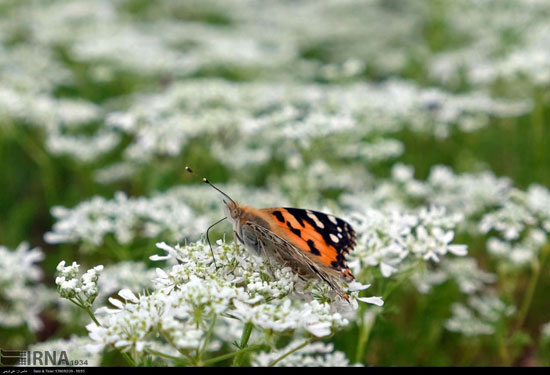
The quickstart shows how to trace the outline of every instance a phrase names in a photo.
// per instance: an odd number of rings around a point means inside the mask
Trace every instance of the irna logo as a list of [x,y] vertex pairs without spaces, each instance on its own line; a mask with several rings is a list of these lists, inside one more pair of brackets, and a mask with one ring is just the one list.
[[30,351],[8,350],[0,349],[0,365],[7,366],[66,366],[70,364],[66,351]]

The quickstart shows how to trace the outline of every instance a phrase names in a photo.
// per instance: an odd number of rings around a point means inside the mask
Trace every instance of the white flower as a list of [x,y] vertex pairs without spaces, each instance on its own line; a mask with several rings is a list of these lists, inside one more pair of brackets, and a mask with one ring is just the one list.
[[41,312],[51,303],[55,300],[55,295],[43,285],[37,283],[42,279],[42,270],[36,263],[44,260],[44,253],[38,248],[31,249],[27,243],[23,242],[13,251],[0,245],[0,298],[3,302],[0,311],[0,327],[18,327],[26,325],[33,331],[38,331],[44,326],[40,317]]
[[455,332],[459,332],[467,336],[489,335],[495,333],[495,326],[499,321],[512,315],[515,311],[514,307],[506,304],[502,300],[495,296],[487,295],[479,297],[472,296],[468,300],[468,306],[457,303],[453,304],[452,309],[452,317],[446,321],[445,326],[448,330]]
[[[372,266],[378,265],[383,276],[388,277],[412,262],[410,255],[425,260],[439,261],[440,257],[450,252],[456,255],[463,256],[467,254],[466,245],[456,244],[451,244],[455,234],[452,230],[462,218],[460,215],[450,215],[442,208],[433,207],[429,209],[421,208],[416,215],[410,214],[404,214],[395,209],[389,209],[387,213],[369,209],[365,215],[355,214],[350,218],[358,234],[358,249],[351,255],[351,259],[358,259]],[[360,266],[352,260],[351,267]]]
[[[307,333],[316,337],[325,337],[347,325],[349,321],[336,310],[342,306],[339,302],[330,303],[335,294],[321,281],[300,281],[289,268],[276,269],[272,275],[271,268],[266,262],[255,262],[243,248],[235,244],[217,243],[213,250],[216,260],[215,265],[207,244],[200,242],[184,246],[170,246],[162,242],[156,246],[168,254],[165,258],[177,260],[177,264],[168,269],[157,269],[154,281],[156,289],[147,295],[136,295],[128,289],[119,290],[120,299],[109,298],[109,302],[116,308],[103,307],[95,311],[102,326],[88,325],[90,338],[94,341],[96,351],[108,345],[123,350],[145,351],[155,343],[157,335],[168,337],[177,348],[197,348],[205,337],[209,322],[215,317],[219,318],[217,324],[229,324],[236,319],[244,323],[251,323],[258,332],[268,331],[280,333]],[[357,301],[380,305],[384,303],[380,297],[358,297],[359,292],[369,287],[356,282],[349,285],[351,306],[357,307]],[[217,337],[222,341],[227,339]]]
[[422,293],[428,293],[434,285],[438,285],[450,279],[456,282],[461,292],[467,294],[472,294],[483,290],[486,285],[496,281],[496,276],[492,274],[479,269],[477,262],[474,258],[464,257],[466,258],[446,258],[440,263],[440,267],[433,270],[415,273],[411,278],[417,289]]
[[125,261],[106,266],[102,272],[97,284],[99,291],[99,300],[103,301],[114,293],[122,289],[129,289],[135,293],[153,289],[153,279],[156,274],[155,270],[147,268],[144,262],[139,262]]
[[359,301],[367,303],[372,304],[379,306],[383,306],[384,303],[381,297],[360,297],[362,298],[357,298]]
[[[127,244],[137,237],[154,238],[163,234],[165,238],[172,239],[176,241],[191,237],[197,238],[208,226],[209,222],[219,219],[221,208],[218,196],[201,186],[187,186],[174,188],[162,193],[157,193],[150,197],[129,197],[123,192],[117,192],[112,200],[97,196],[70,209],[58,206],[51,209],[52,214],[57,220],[51,232],[45,234],[44,239],[50,243],[66,243],[83,242],[87,251],[96,251],[99,245],[103,243],[105,236],[112,234],[119,243]],[[286,202],[277,191],[266,191],[246,189],[236,184],[226,188],[236,196],[248,196],[251,205],[256,202],[279,204]]]
[[73,300],[84,306],[90,306],[99,294],[99,290],[97,285],[100,273],[103,269],[102,264],[86,271],[82,276],[78,277],[78,272],[80,265],[75,262],[73,262],[71,266],[65,266],[65,261],[61,261],[56,268],[60,276],[56,277],[55,283],[56,283],[60,297]]
[[400,163],[396,163],[392,168],[392,178],[397,181],[402,182],[407,182],[411,180],[414,176],[414,168],[405,165]]

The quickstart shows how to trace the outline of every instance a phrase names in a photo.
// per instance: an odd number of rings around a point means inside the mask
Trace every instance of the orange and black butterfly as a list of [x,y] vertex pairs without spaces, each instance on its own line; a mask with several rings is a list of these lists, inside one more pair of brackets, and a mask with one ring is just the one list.
[[[349,282],[353,281],[354,277],[347,265],[345,257],[356,245],[356,237],[355,232],[351,225],[345,221],[332,215],[306,209],[292,208],[267,208],[259,209],[239,204],[207,180],[202,180],[222,194],[229,201],[224,200],[226,217],[218,222],[228,218],[232,223],[235,236],[240,243],[248,250],[254,254],[272,260],[283,266],[288,266],[304,278],[318,278],[327,283],[338,295],[347,300],[348,296],[342,289],[338,282],[344,281]],[[187,166],[186,170],[191,171]]]

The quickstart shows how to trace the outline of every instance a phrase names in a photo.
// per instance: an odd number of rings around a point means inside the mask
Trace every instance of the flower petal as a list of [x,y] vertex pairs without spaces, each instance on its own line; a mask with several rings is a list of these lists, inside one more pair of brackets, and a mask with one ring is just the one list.
[[359,301],[367,303],[377,305],[377,306],[381,306],[385,303],[384,302],[381,297],[361,297],[356,299],[359,300]]

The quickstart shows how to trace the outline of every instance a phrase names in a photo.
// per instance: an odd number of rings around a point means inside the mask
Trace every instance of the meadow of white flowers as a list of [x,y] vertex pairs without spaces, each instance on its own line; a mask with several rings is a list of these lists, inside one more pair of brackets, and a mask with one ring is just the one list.
[[[278,1],[238,0],[145,1],[141,0],[6,0],[0,6],[0,166],[3,185],[0,226],[0,348],[66,351],[70,360],[85,360],[87,365],[204,366],[497,365],[550,364],[549,268],[550,222],[550,0],[372,0]],[[350,222],[357,233],[357,248],[346,258],[357,280],[349,285],[350,303],[336,296],[326,283],[298,278],[289,267],[273,269],[268,261],[255,258],[234,241],[229,225],[221,224],[211,232],[213,255],[204,236],[208,226],[222,217],[222,203],[218,193],[184,172],[186,164],[208,178],[238,202],[256,207],[301,207],[332,213]]]

